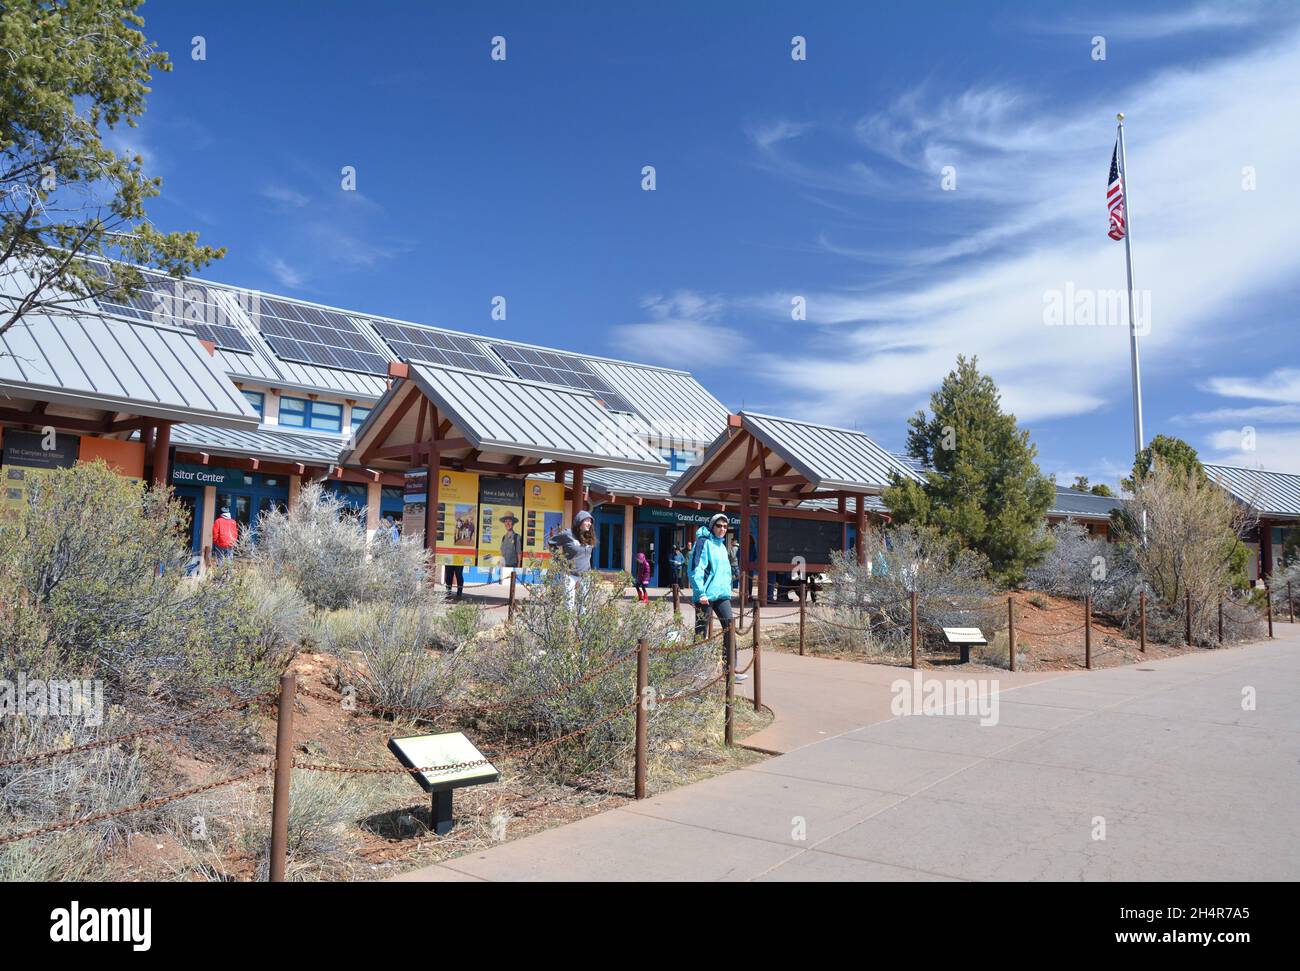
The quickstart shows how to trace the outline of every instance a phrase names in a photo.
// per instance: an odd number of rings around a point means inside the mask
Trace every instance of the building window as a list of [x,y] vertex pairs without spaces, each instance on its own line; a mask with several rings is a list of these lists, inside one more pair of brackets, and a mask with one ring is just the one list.
[[280,402],[280,416],[279,423],[284,426],[339,433],[342,429],[342,405],[338,403],[317,401],[282,396]]
[[689,449],[668,448],[661,451],[661,457],[669,466],[668,471],[674,473],[684,471],[696,462],[698,458],[698,451]]
[[354,405],[351,410],[351,427],[354,431],[363,423],[370,413],[372,408]]
[[243,390],[242,393],[252,408],[253,408],[260,418],[264,417],[265,394],[262,392]]

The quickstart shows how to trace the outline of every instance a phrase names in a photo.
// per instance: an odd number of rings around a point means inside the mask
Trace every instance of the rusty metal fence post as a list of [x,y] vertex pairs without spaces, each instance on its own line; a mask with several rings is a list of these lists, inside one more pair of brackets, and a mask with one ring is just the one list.
[[1190,595],[1190,589],[1185,590],[1185,646],[1190,648],[1192,644],[1191,600]]
[[[706,638],[711,638],[713,635],[713,630],[714,612],[711,603],[705,601],[704,609],[706,610],[707,617]],[[698,601],[695,609],[701,609]]]
[[1272,640],[1274,636],[1273,625],[1273,618],[1271,606],[1271,591],[1266,583],[1264,589],[1266,597],[1266,612],[1268,628],[1268,637]]
[[1145,654],[1147,649],[1146,636],[1146,601],[1145,592],[1141,591],[1139,601],[1139,637],[1140,651]]
[[806,577],[803,582],[803,588],[800,603],[799,628],[799,655],[804,657],[805,653],[806,606],[808,591],[808,582]]
[[1287,596],[1289,612],[1290,623],[1295,624],[1295,604],[1292,592],[1292,586],[1291,581],[1287,581]]
[[517,580],[516,575],[513,571],[510,576],[510,580],[507,615],[507,624],[512,623],[515,609],[516,593],[516,584]]
[[736,658],[734,625],[728,624],[724,632],[724,649],[726,653],[725,707],[724,738],[725,745],[730,748],[733,744],[734,734],[733,720],[735,689],[735,670]]
[[269,864],[269,878],[271,882],[283,882],[286,874],[289,807],[293,760],[293,711],[296,693],[296,675],[290,671],[281,676],[277,723],[276,755],[274,772],[270,859]]
[[1218,604],[1218,635],[1217,640],[1221,646],[1224,642],[1224,606],[1221,599]]
[[753,707],[756,712],[761,708],[761,635],[760,614],[756,603],[752,629],[752,645],[753,657],[752,661],[754,685]]
[[1017,669],[1017,658],[1014,610],[1014,598],[1008,595],[1008,629],[1009,651],[1009,670],[1014,673]]
[[1084,622],[1085,644],[1085,665],[1088,670],[1092,670],[1093,666],[1092,661],[1092,648],[1091,599],[1091,594],[1085,595],[1085,611]]
[[740,575],[739,598],[739,612],[736,628],[738,632],[743,632],[743,624],[745,611],[745,607],[749,585],[749,575],[747,570],[742,570]]
[[910,600],[910,616],[911,668],[918,669],[918,616],[917,592],[912,589]]
[[680,585],[675,579],[672,588],[672,600],[674,619],[680,617]]
[[635,739],[635,772],[634,795],[637,800],[644,799],[646,794],[648,743],[648,710],[649,704],[648,671],[649,658],[648,645],[644,637],[638,640],[637,666],[636,677],[637,681],[636,696],[637,697]]

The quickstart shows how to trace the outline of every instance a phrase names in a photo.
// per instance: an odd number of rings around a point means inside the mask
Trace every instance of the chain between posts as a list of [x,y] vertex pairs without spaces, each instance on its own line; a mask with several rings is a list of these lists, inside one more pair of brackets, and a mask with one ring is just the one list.
[[270,766],[262,766],[255,769],[210,783],[171,793],[119,809],[97,813],[19,833],[0,836],[0,846],[56,832],[93,824],[141,811],[152,809],[257,776],[270,771]]
[[71,755],[100,748],[109,747],[140,738],[168,732],[174,729],[197,723],[213,716],[248,707],[275,697],[276,691],[269,691],[229,705],[207,710],[158,726],[154,726],[113,737],[12,759],[0,761],[0,769]]

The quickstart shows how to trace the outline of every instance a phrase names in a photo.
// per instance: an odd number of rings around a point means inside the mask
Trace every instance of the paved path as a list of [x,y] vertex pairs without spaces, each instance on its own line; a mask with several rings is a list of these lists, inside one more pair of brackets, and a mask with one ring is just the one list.
[[[1300,658],[1300,629],[1281,623],[1276,642],[1222,651],[1204,651],[1134,666],[1059,676],[999,693],[999,722],[983,728],[974,716],[900,717],[851,730],[747,768],[527,838],[412,872],[405,880],[1300,880]],[[1256,711],[1242,710],[1244,691],[1256,693]],[[795,657],[806,665],[837,662]],[[772,699],[780,689],[772,666]]]

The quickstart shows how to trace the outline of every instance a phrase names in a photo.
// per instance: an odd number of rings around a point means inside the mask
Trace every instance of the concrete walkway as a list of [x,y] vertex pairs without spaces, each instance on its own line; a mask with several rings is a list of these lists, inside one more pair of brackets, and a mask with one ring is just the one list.
[[[1000,691],[997,725],[981,726],[975,716],[906,717],[871,723],[875,702],[864,708],[863,725],[757,765],[549,831],[407,874],[405,880],[1300,880],[1300,643],[1300,629],[1281,623],[1274,642],[1094,672],[1062,675]],[[851,663],[805,658],[786,672],[772,654],[764,694],[816,697],[816,688],[793,683],[813,666]],[[1243,697],[1254,694],[1255,710],[1243,710]]]

